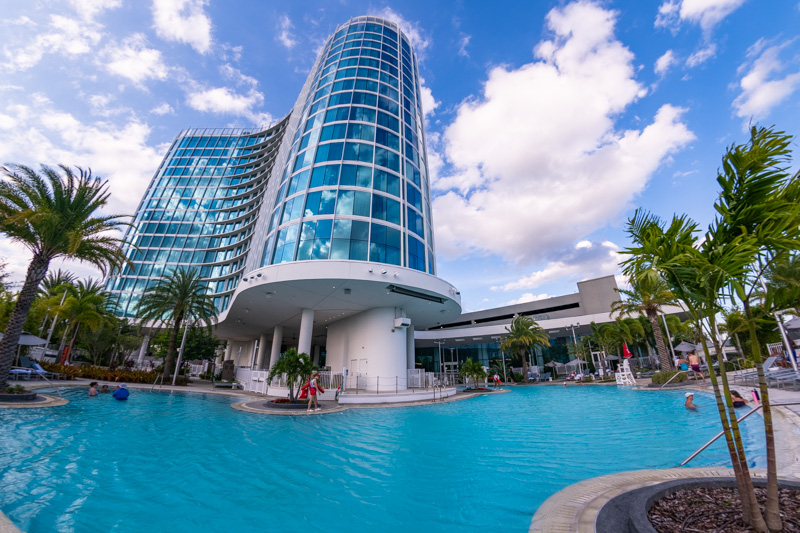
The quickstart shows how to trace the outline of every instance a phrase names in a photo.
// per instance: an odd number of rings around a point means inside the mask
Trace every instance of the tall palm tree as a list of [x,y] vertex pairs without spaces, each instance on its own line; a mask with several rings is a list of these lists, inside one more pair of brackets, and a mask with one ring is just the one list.
[[107,181],[92,176],[91,172],[78,168],[76,173],[66,166],[60,165],[63,175],[50,167],[42,166],[40,175],[30,168],[21,165],[0,168],[3,178],[0,182],[0,232],[26,247],[32,254],[25,279],[0,344],[0,390],[4,390],[22,329],[40,284],[44,278],[53,259],[64,258],[87,262],[97,267],[104,274],[110,269],[121,267],[127,261],[121,249],[122,240],[117,232],[125,223],[120,215],[99,215],[98,211],[107,205],[109,194]]
[[505,328],[508,333],[503,339],[500,348],[510,353],[517,353],[522,357],[523,369],[523,378],[525,382],[529,382],[528,375],[528,362],[527,355],[533,351],[537,347],[550,347],[549,336],[546,331],[537,324],[530,316],[520,315],[513,319],[511,325]]
[[169,378],[174,359],[179,333],[184,322],[210,327],[216,320],[216,309],[212,299],[207,292],[207,286],[200,276],[198,270],[179,267],[172,271],[157,284],[145,290],[138,304],[136,316],[142,320],[164,325],[170,332],[169,341],[163,373],[164,381]]
[[661,369],[665,371],[672,367],[672,360],[667,349],[658,320],[659,313],[664,306],[677,303],[677,299],[667,283],[661,276],[652,273],[646,274],[633,273],[630,279],[631,289],[617,289],[618,293],[625,298],[612,303],[611,312],[617,312],[622,316],[644,315],[650,323],[655,341]]

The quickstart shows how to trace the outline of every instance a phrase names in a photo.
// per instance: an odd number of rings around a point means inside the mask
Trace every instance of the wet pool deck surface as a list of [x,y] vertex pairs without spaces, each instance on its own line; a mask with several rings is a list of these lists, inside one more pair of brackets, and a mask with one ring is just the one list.
[[[732,469],[717,467],[683,468],[630,471],[593,478],[569,486],[550,497],[541,505],[533,517],[529,529],[529,533],[591,533],[595,531],[595,522],[602,506],[614,497],[628,491],[669,481],[692,478],[729,477],[733,475]],[[128,389],[135,389],[206,393],[242,398],[232,405],[233,409],[246,412],[271,415],[294,415],[311,416],[344,411],[348,409],[402,407],[457,401],[473,397],[482,393],[460,393],[442,400],[410,402],[391,404],[350,404],[340,407],[336,401],[320,401],[320,411],[309,412],[305,409],[288,409],[274,408],[264,405],[275,397],[239,390],[213,388],[211,382],[195,381],[186,386],[155,386],[144,384],[128,384]],[[779,477],[792,480],[800,480],[800,405],[773,408],[776,449]],[[88,389],[89,380],[49,382],[21,382],[26,388],[81,387]],[[56,395],[48,394],[46,402],[24,406],[10,403],[0,404],[0,408],[50,408],[69,403]],[[771,403],[800,402],[800,392],[770,389]],[[0,511],[0,533],[20,533],[19,529]],[[687,382],[684,389],[713,393],[710,382],[701,383]],[[766,470],[756,469],[750,471],[755,478],[766,478]],[[540,386],[563,386],[562,382],[547,382]],[[515,387],[504,386],[500,391],[487,393],[509,392]],[[98,381],[99,385],[107,384],[112,390],[117,383]],[[587,384],[582,386],[609,386],[613,383]],[[649,384],[649,380],[638,380],[640,386]],[[687,456],[693,451],[687,449]],[[580,386],[572,383],[567,386]]]

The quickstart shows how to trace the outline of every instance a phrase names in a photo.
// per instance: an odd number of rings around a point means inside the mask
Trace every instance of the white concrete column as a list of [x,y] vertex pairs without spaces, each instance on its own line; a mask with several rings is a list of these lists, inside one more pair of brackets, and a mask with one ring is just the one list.
[[223,358],[223,361],[230,360],[232,359],[233,343],[232,341],[227,341],[227,343]]
[[318,365],[321,351],[321,346],[319,345],[314,345],[312,350],[313,354],[313,363],[314,365]]
[[143,339],[142,345],[141,345],[139,353],[137,360],[137,368],[140,368],[144,357],[148,351],[149,348],[150,336],[146,335]]
[[314,309],[303,309],[302,313],[300,330],[298,338],[298,346],[297,350],[299,354],[302,353],[310,354],[311,348],[311,342],[313,329],[314,315]]
[[415,331],[413,325],[407,328],[406,333],[407,366],[407,369],[415,369],[415,346],[414,333]]
[[279,358],[280,354],[280,349],[282,344],[283,334],[283,326],[275,326],[273,333],[271,352],[269,364],[269,370],[276,364]]
[[263,369],[264,363],[264,357],[266,353],[267,347],[267,334],[261,334],[259,338],[259,343],[256,363],[255,370],[259,370]]

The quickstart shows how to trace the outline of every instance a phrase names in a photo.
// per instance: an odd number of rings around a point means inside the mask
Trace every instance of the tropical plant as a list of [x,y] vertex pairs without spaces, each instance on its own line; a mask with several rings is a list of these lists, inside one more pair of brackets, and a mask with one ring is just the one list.
[[[75,285],[66,285],[66,297],[61,305],[56,305],[53,311],[55,315],[63,317],[66,323],[66,329],[62,337],[58,353],[62,359],[68,362],[71,358],[80,328],[85,325],[95,332],[100,331],[114,317],[109,308],[108,293],[104,290],[102,284],[92,280],[80,281]],[[65,353],[68,338],[69,345]],[[60,299],[57,295],[52,300]]]
[[549,336],[546,331],[537,324],[531,317],[524,315],[519,315],[513,319],[511,325],[505,328],[508,334],[504,336],[499,349],[512,353],[517,353],[522,357],[523,369],[523,380],[528,383],[528,362],[527,355],[533,352],[536,347],[550,347]]
[[630,289],[616,289],[623,299],[612,303],[611,309],[612,313],[616,312],[623,316],[644,315],[650,322],[662,371],[672,368],[672,361],[663,338],[658,318],[659,314],[664,306],[677,304],[677,300],[666,281],[658,275],[646,276],[639,276],[634,273],[630,278]]
[[138,304],[136,315],[140,319],[163,325],[170,331],[170,335],[163,372],[163,380],[168,380],[173,364],[180,331],[183,324],[199,325],[209,328],[216,320],[216,310],[212,298],[208,295],[206,283],[202,280],[197,270],[179,267],[169,273],[166,278],[161,278],[158,283],[145,290]]
[[311,357],[307,354],[303,353],[298,354],[296,348],[290,348],[284,352],[270,370],[268,378],[268,382],[272,381],[275,376],[284,375],[290,391],[290,401],[294,403],[297,399],[296,395],[295,386],[299,386],[303,381],[307,381],[316,368]]
[[41,167],[42,177],[29,167],[16,165],[2,168],[3,179],[0,183],[0,232],[26,247],[33,254],[22,287],[0,343],[0,389],[5,387],[20,335],[40,284],[45,277],[52,260],[59,257],[87,262],[97,267],[105,274],[108,270],[122,266],[127,261],[120,247],[122,241],[116,232],[124,223],[119,215],[97,215],[98,211],[106,205],[109,197],[108,182],[92,176],[90,172],[78,168],[77,175],[68,166],[60,165],[63,174],[46,166]]
[[459,375],[463,378],[471,378],[473,381],[475,390],[479,388],[479,380],[487,376],[482,364],[478,361],[474,361],[469,357],[461,366]]
[[[720,378],[718,382],[714,372],[710,373],[719,414],[741,496],[744,521],[757,531],[780,531],[782,527],[778,506],[777,478],[771,408],[762,366],[760,349],[750,301],[756,292],[757,280],[776,259],[797,249],[800,236],[800,174],[788,175],[790,137],[770,129],[752,128],[749,143],[731,147],[723,158],[722,170],[716,179],[722,190],[715,205],[718,217],[709,227],[701,242],[696,237],[697,224],[684,216],[675,216],[668,225],[649,213],[638,211],[628,223],[628,231],[635,246],[622,252],[631,256],[623,262],[625,274],[638,277],[663,277],[677,296],[683,301],[700,337],[707,359],[709,354],[706,338],[712,339],[718,359]],[[717,317],[725,300],[742,304],[750,335],[760,383],[767,453],[767,476],[768,480],[766,514],[762,515],[755,498],[752,482],[726,375],[722,348],[716,334]]]
[[[217,349],[223,343],[213,333],[206,328],[191,326],[186,337],[186,343],[184,349],[184,360],[214,360],[217,356]],[[171,332],[167,331],[161,331],[152,338],[151,344],[154,348],[154,358],[158,359],[165,358]]]

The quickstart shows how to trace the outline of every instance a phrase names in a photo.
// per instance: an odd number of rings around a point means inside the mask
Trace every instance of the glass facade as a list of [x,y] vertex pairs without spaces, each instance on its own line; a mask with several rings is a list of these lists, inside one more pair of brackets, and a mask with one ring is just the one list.
[[133,264],[108,280],[106,288],[118,297],[120,314],[132,317],[142,291],[163,275],[178,266],[198,268],[202,278],[208,279],[208,291],[213,297],[218,310],[225,310],[243,272],[263,195],[286,124],[286,119],[269,129],[255,132],[239,129],[192,129],[181,132],[176,138],[151,182],[139,207],[127,239],[133,246],[127,246],[126,254]]
[[282,168],[275,169],[282,178],[271,214],[263,265],[295,261],[330,259],[368,261],[393,264],[435,274],[433,235],[431,229],[430,198],[416,57],[408,40],[393,23],[374,17],[358,17],[339,27],[326,44],[310,77],[290,153]]

